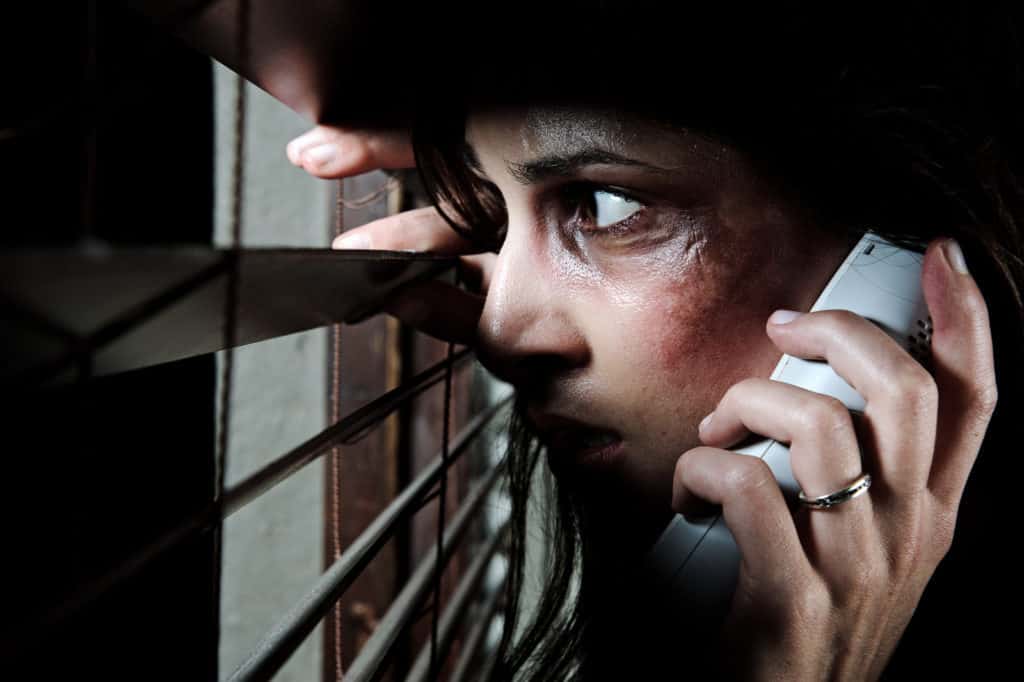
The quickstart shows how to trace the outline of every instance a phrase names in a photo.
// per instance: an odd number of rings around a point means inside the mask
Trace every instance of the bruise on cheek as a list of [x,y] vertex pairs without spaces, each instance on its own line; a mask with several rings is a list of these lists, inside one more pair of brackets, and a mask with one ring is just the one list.
[[689,402],[694,407],[702,402],[709,412],[731,384],[749,376],[768,377],[782,353],[766,334],[766,320],[774,309],[781,307],[804,310],[809,308],[848,250],[845,237],[819,234],[809,230],[799,234],[780,232],[767,240],[722,240],[704,252],[701,267],[687,273],[676,286],[666,285],[653,296],[648,328],[653,331],[656,360],[660,371],[674,379],[673,383],[690,387]]
[[658,368],[662,371],[674,374],[685,364],[698,360],[701,349],[708,345],[710,338],[709,318],[712,312],[712,306],[708,305],[707,286],[699,285],[692,291],[683,292],[680,287],[668,287],[655,299],[657,303],[651,307],[646,326],[652,335],[655,358]]
[[714,392],[716,386],[727,379],[744,376],[763,368],[765,361],[764,352],[774,348],[764,331],[764,321],[771,312],[773,296],[779,288],[772,267],[765,263],[767,253],[732,243],[729,248],[705,250],[699,265],[678,281],[663,283],[661,291],[654,292],[646,327],[652,332],[655,360],[660,371],[700,390]]

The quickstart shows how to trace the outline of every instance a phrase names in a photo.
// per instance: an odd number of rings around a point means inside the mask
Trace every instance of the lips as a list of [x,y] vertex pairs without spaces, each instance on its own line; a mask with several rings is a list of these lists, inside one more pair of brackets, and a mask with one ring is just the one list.
[[570,456],[577,461],[605,459],[619,451],[622,446],[622,438],[616,431],[567,417],[548,413],[538,413],[530,411],[527,416],[529,422],[544,444],[551,450]]

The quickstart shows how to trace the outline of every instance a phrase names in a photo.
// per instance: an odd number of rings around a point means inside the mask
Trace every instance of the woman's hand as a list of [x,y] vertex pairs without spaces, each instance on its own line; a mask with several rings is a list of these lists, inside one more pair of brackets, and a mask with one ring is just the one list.
[[[427,333],[444,340],[468,344],[475,338],[477,324],[481,312],[494,254],[464,255],[472,253],[472,246],[449,226],[434,208],[428,207],[403,212],[377,220],[347,231],[333,241],[333,249],[409,250],[461,256],[463,277],[473,284],[474,293],[442,282],[428,281],[405,290],[385,308],[386,312]],[[287,144],[286,153],[291,162],[317,177],[339,179],[379,169],[410,168],[414,166],[414,154],[409,136],[401,132],[375,132],[319,126]]]
[[[927,249],[922,274],[924,294],[933,322],[933,376],[875,325],[845,310],[807,313],[783,325],[769,319],[767,334],[782,352],[804,358],[823,359],[867,400],[864,416],[855,422],[844,405],[831,397],[779,382],[751,378],[731,386],[699,433],[707,447],[696,447],[680,456],[673,481],[673,507],[682,512],[696,497],[720,505],[742,555],[739,582],[722,634],[722,658],[730,674],[746,679],[877,679],[886,665],[936,567],[951,547],[960,497],[998,399],[987,310],[983,297],[970,274],[956,270],[940,239]],[[840,489],[865,471],[874,480],[868,492],[828,510],[799,509],[791,513],[769,468],[762,460],[721,449],[735,444],[751,432],[789,443],[794,476],[809,498]]]

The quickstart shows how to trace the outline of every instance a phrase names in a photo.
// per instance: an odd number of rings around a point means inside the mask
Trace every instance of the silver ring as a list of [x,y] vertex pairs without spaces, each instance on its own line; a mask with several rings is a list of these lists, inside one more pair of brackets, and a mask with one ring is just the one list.
[[827,509],[852,499],[866,492],[870,486],[872,481],[870,474],[864,473],[847,486],[833,493],[809,499],[800,491],[798,497],[800,502],[805,506],[814,509]]

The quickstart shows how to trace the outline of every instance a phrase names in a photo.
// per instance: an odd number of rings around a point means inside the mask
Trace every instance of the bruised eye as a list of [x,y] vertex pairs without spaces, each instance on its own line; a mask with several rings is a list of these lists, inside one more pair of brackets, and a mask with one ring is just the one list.
[[578,185],[568,189],[569,202],[575,209],[575,219],[581,223],[580,227],[584,230],[601,230],[618,226],[644,208],[644,204],[624,194],[605,188],[588,185]]

